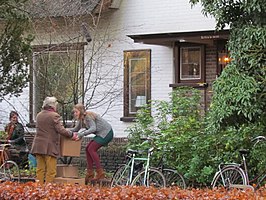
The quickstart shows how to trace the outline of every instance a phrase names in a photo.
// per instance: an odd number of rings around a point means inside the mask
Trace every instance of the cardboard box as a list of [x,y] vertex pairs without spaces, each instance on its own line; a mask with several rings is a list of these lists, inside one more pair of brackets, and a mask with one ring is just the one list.
[[55,177],[54,182],[54,183],[58,183],[71,184],[85,185],[85,178],[69,178],[59,177]]
[[71,138],[66,138],[68,137],[61,136],[60,139],[60,144],[61,156],[67,156],[76,157],[80,157],[81,145],[81,140],[77,141],[72,140]]
[[57,173],[56,177],[74,178],[78,178],[78,168],[77,166],[62,164],[57,164]]

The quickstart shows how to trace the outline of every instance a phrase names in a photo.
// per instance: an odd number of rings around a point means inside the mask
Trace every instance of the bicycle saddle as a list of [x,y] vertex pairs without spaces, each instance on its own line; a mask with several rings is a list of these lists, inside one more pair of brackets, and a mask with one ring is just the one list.
[[247,149],[241,149],[239,150],[240,154],[245,154],[245,155],[249,153],[249,150]]

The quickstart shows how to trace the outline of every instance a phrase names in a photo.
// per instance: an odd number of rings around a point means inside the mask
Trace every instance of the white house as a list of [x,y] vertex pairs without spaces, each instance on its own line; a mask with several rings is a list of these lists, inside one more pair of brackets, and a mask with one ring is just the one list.
[[20,121],[34,130],[34,120],[43,99],[47,95],[55,95],[65,106],[62,112],[69,115],[74,102],[83,102],[90,109],[101,114],[112,124],[116,137],[127,137],[125,130],[131,123],[139,106],[150,99],[165,100],[173,88],[184,85],[192,86],[201,90],[203,105],[206,110],[210,101],[211,84],[220,73],[226,63],[222,60],[226,55],[225,45],[228,38],[228,31],[215,32],[215,20],[202,14],[200,5],[192,7],[188,0],[75,0],[77,1],[67,0],[52,1],[32,0],[29,8],[32,12],[34,25],[30,31],[36,35],[33,44],[33,61],[30,67],[31,79],[28,87],[24,89],[20,97],[5,98],[0,104],[1,130],[8,120],[8,115],[11,110],[17,110],[20,115]]

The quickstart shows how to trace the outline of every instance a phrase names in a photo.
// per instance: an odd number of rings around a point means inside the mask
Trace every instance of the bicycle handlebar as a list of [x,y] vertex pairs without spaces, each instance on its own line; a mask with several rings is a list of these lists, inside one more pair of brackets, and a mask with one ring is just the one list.
[[137,150],[129,149],[127,150],[127,154],[137,154],[148,153],[149,154],[153,152],[154,148],[152,147],[147,150]]
[[258,136],[254,138],[253,137],[252,142],[256,141],[255,142],[254,146],[260,142],[262,141],[266,141],[266,137],[264,136]]

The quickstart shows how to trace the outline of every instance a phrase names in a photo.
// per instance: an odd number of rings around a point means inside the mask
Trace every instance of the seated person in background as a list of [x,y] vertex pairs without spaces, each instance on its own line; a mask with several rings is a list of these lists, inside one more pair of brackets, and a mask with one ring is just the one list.
[[26,147],[26,143],[24,137],[24,128],[22,124],[18,122],[18,113],[15,111],[11,111],[9,117],[10,122],[6,125],[5,130],[5,131],[7,135],[6,139],[8,143],[10,143],[12,146],[11,150],[10,148],[10,152],[11,160],[14,155],[15,155],[15,161],[19,163],[18,164],[23,160],[19,159],[23,157],[22,154],[24,153],[25,155]]

